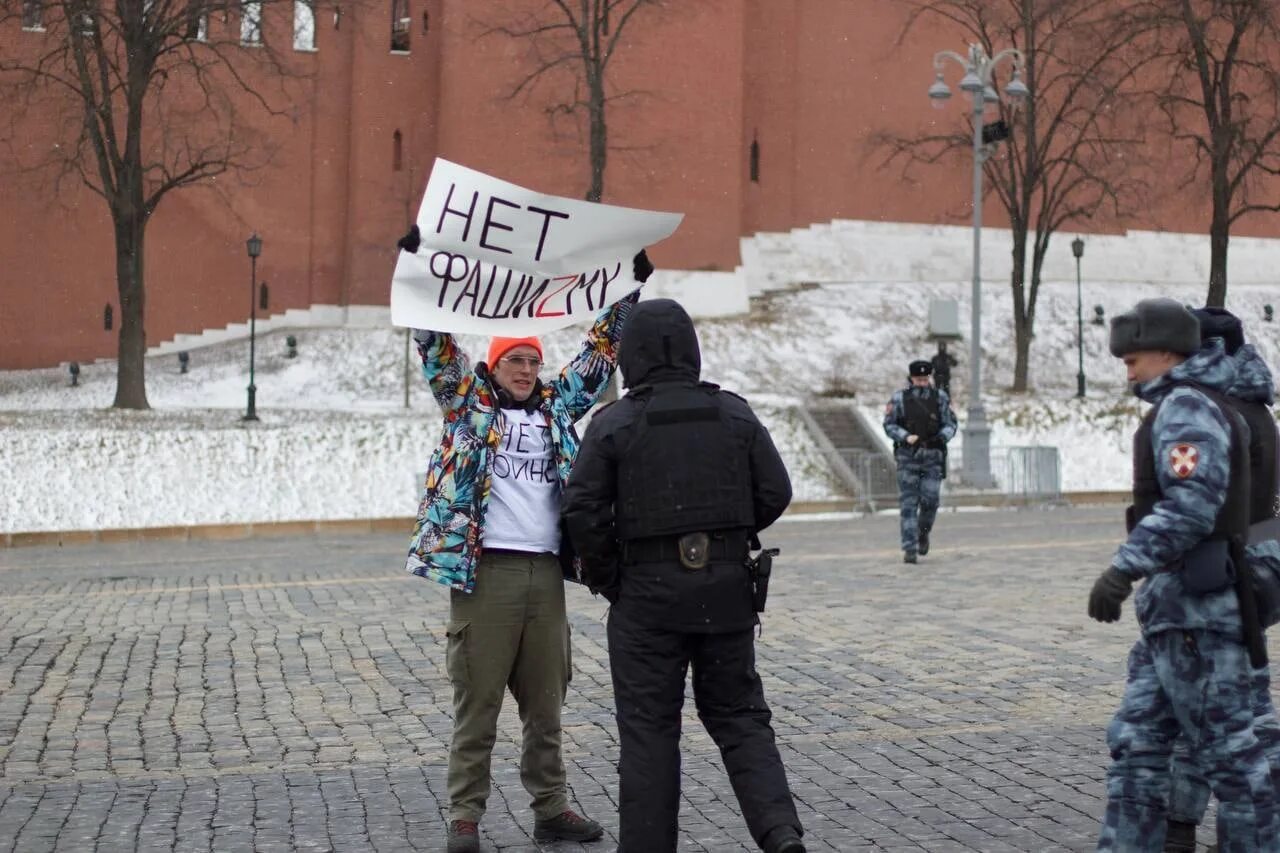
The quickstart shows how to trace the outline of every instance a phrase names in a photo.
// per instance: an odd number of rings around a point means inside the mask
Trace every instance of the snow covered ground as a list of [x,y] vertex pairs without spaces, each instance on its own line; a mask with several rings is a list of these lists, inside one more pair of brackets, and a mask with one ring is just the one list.
[[[79,387],[70,387],[65,369],[0,372],[0,466],[6,481],[0,501],[0,532],[121,528],[211,523],[408,516],[416,509],[415,482],[440,434],[439,414],[416,368],[409,378],[410,406],[405,409],[405,336],[399,329],[298,330],[299,357],[285,358],[284,330],[259,337],[256,381],[260,424],[241,423],[247,380],[248,342],[227,343],[192,352],[190,373],[180,375],[176,356],[148,359],[148,390],[153,412],[111,412],[115,364],[83,365]],[[758,299],[750,317],[700,320],[705,377],[747,396],[760,413],[792,470],[798,501],[837,498],[839,490],[791,409],[815,393],[852,394],[865,415],[878,424],[884,403],[904,381],[907,361],[932,353],[925,325],[930,298],[955,298],[967,333],[969,284],[960,281],[934,284],[829,284]],[[1204,286],[1085,285],[1084,352],[1090,394],[1083,401],[1076,398],[1076,306],[1074,281],[1045,284],[1038,307],[1030,395],[1009,394],[1013,358],[1011,308],[1007,282],[992,281],[984,286],[983,381],[995,460],[1007,446],[1045,445],[1060,448],[1064,490],[1120,490],[1129,484],[1129,438],[1139,406],[1126,394],[1121,365],[1106,352],[1107,327],[1090,325],[1093,304],[1103,304],[1108,318],[1147,296],[1167,295],[1200,305]],[[1273,286],[1234,285],[1227,305],[1246,320],[1246,332],[1270,362],[1280,351],[1280,326],[1262,322],[1263,305],[1280,295]],[[965,419],[968,367],[967,341],[950,347],[960,361],[951,381],[957,415]],[[547,338],[547,361],[561,364],[575,351],[583,330],[570,328]],[[464,338],[469,353],[482,353],[483,339]],[[957,441],[951,458],[957,465],[962,454]]]

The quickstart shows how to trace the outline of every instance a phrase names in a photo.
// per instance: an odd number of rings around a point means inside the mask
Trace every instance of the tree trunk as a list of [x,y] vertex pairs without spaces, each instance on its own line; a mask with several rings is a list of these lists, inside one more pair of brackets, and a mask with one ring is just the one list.
[[118,366],[116,395],[112,407],[127,409],[149,409],[145,385],[145,353],[146,349],[143,253],[145,222],[140,203],[135,212],[124,211],[115,214],[116,273],[120,307],[120,329],[118,339]]
[[1031,340],[1031,325],[1026,307],[1025,288],[1027,228],[1022,225],[1014,225],[1013,236],[1011,286],[1012,295],[1015,339],[1015,359],[1012,392],[1025,393],[1028,387],[1029,355]]
[[1029,390],[1029,363],[1030,349],[1033,341],[1039,288],[1042,280],[1043,264],[1049,248],[1051,235],[1042,234],[1037,232],[1034,239],[1029,283],[1025,295],[1025,308],[1022,325],[1024,332],[1023,339],[1017,342],[1017,362],[1022,368],[1022,384],[1019,388],[1015,380],[1015,390],[1024,392]]
[[1227,181],[1226,168],[1220,171],[1216,168],[1212,177],[1213,185],[1213,208],[1210,229],[1210,245],[1211,249],[1209,283],[1206,305],[1213,307],[1224,307],[1227,293],[1227,265],[1230,223],[1230,199],[1227,189]]
[[603,196],[605,171],[607,163],[607,132],[603,76],[602,71],[589,81],[590,93],[589,114],[590,118],[589,141],[589,148],[591,175],[591,185],[585,197],[587,201],[600,202]]
[[[605,171],[607,163],[607,130],[603,81],[603,69],[589,81],[591,94],[589,111],[590,119],[590,146],[589,150],[591,174],[591,185],[585,197],[587,201],[600,202],[603,196]],[[619,379],[616,371],[598,401],[603,404],[617,400],[619,395]]]

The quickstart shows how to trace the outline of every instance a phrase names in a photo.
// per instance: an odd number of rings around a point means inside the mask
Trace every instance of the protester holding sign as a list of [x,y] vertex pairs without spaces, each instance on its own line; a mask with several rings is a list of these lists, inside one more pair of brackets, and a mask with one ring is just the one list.
[[[561,744],[561,711],[570,677],[571,659],[563,580],[581,580],[570,542],[560,534],[559,502],[579,445],[574,423],[586,414],[611,379],[623,326],[639,294],[636,290],[599,315],[577,357],[547,382],[538,377],[544,351],[538,337],[493,337],[486,360],[473,366],[449,332],[415,330],[424,373],[445,416],[445,435],[431,460],[407,566],[414,574],[452,587],[447,640],[447,668],[454,692],[455,721],[448,766],[449,822],[448,853],[479,851],[478,827],[491,789],[490,762],[500,708],[509,686],[523,722],[521,778],[532,799],[536,841],[592,841],[604,834],[600,824],[569,809]],[[654,269],[642,250],[633,260],[634,280],[642,284]],[[407,251],[417,250],[417,226],[399,245]]]

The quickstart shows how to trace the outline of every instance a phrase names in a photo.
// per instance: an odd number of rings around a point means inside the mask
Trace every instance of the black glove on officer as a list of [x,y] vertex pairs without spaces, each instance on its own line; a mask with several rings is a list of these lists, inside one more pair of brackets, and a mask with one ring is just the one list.
[[646,253],[643,249],[633,257],[633,274],[636,281],[643,284],[650,276],[654,272],[655,268],[648,258]]
[[400,250],[416,254],[421,244],[421,237],[418,224],[414,224],[408,232],[397,241],[397,245]]
[[1090,593],[1088,608],[1088,615],[1097,621],[1110,623],[1118,621],[1121,616],[1121,604],[1130,595],[1134,581],[1130,576],[1111,566],[1099,576]]

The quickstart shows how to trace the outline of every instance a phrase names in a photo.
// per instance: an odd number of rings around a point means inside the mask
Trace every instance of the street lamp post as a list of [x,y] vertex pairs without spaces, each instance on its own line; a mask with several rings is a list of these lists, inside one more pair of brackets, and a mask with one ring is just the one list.
[[259,421],[256,412],[256,396],[255,371],[257,286],[256,285],[256,263],[262,249],[262,240],[255,231],[246,242],[247,252],[251,260],[250,302],[251,306],[250,331],[250,368],[247,405],[247,411],[243,421]]
[[410,388],[411,366],[411,329],[405,328],[405,335],[404,381],[404,408],[410,408]]
[[1078,357],[1077,390],[1077,397],[1084,398],[1086,394],[1086,383],[1083,362],[1083,325],[1081,279],[1081,261],[1084,251],[1084,242],[1082,238],[1076,237],[1071,244],[1072,253],[1076,261],[1077,281]]
[[990,432],[981,396],[981,271],[982,181],[985,156],[982,137],[984,112],[987,101],[998,101],[993,72],[1005,58],[1013,62],[1013,77],[1003,91],[1012,104],[1018,104],[1028,97],[1029,90],[1020,78],[1024,60],[1020,51],[1010,48],[989,56],[981,44],[971,44],[967,57],[950,50],[939,51],[934,58],[935,80],[927,93],[939,109],[952,95],[942,73],[947,59],[964,67],[965,73],[959,85],[970,97],[972,109],[973,141],[973,262],[972,277],[969,403],[963,438],[962,478],[969,486],[988,489],[994,485],[990,462]]

